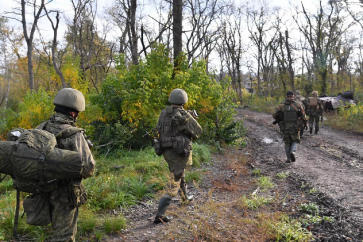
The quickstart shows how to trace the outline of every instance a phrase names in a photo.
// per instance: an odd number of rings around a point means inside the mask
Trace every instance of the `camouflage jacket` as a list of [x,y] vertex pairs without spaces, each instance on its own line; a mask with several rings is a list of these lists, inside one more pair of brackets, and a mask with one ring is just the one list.
[[275,110],[273,114],[273,118],[280,121],[279,124],[280,129],[283,130],[285,125],[283,124],[285,123],[284,118],[284,111],[287,106],[290,106],[296,113],[296,124],[300,123],[301,122],[304,124],[306,124],[307,120],[306,115],[304,109],[301,104],[293,100],[292,101],[286,100],[285,101],[285,102],[279,105]]
[[[67,150],[76,151],[82,153],[83,163],[85,167],[83,178],[91,177],[94,173],[95,167],[95,162],[85,137],[84,131],[80,128],[79,131],[65,137],[57,137],[57,144],[58,148]],[[57,189],[53,191],[51,197],[58,197],[63,202],[72,204],[77,207],[85,203],[86,199],[86,193],[82,184],[81,183],[82,179],[78,179],[76,180],[62,180],[58,181],[58,187],[61,187],[63,189]],[[61,113],[56,113],[51,116],[49,120],[43,123],[36,127],[38,129],[42,129],[54,134],[55,136],[63,130],[72,127],[76,127],[72,117]]]

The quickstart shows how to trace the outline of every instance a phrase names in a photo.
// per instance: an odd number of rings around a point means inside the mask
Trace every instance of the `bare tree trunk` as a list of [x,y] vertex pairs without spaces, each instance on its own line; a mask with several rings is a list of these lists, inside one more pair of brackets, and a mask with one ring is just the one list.
[[180,68],[180,63],[178,59],[179,56],[182,51],[182,8],[183,4],[182,0],[174,0],[173,3],[173,34],[174,54],[174,74],[172,75],[175,75],[175,71],[179,70]]
[[134,65],[138,65],[139,64],[138,59],[138,40],[136,32],[136,14],[137,4],[137,0],[131,0],[130,19],[130,23],[132,42],[131,48],[132,56],[132,61]]
[[26,9],[26,4],[25,0],[21,0],[21,11],[22,21],[21,19],[22,24],[24,37],[27,44],[27,48],[28,68],[28,79],[29,87],[32,91],[34,88],[34,83],[33,62],[33,45],[34,33],[36,29],[38,21],[41,16],[40,15],[43,10],[44,6],[44,0],[41,0],[41,4],[37,10],[36,0],[34,0],[33,4],[34,10],[34,21],[31,27],[30,34],[29,36],[28,34],[26,18],[26,14],[25,7]]
[[60,70],[56,59],[56,52],[55,54],[57,47],[57,34],[60,18],[58,10],[57,13],[56,18],[56,22],[55,26],[49,15],[48,11],[45,9],[47,16],[51,24],[53,31],[53,39],[51,51],[52,51],[52,58],[53,66],[56,72],[60,78],[62,83],[62,88],[66,88],[67,86],[63,74]]

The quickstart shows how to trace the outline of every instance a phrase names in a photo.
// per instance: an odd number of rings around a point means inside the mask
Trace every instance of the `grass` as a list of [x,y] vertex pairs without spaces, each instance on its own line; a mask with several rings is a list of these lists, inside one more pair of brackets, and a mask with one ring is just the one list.
[[258,181],[258,184],[261,189],[266,190],[274,187],[275,185],[271,180],[271,178],[266,176],[261,176],[263,177],[259,177],[257,181]]
[[239,202],[239,206],[242,208],[246,208],[247,207],[250,209],[255,210],[265,205],[270,204],[272,203],[272,199],[260,196],[255,195],[248,197],[246,196],[242,196]]
[[257,168],[258,169],[253,169],[252,172],[252,174],[256,176],[260,176],[261,174],[261,169]]
[[[155,154],[153,148],[150,147],[139,151],[116,150],[111,153],[105,159],[103,156],[95,157],[97,162],[96,167],[95,176],[84,180],[83,183],[88,195],[87,203],[80,208],[78,224],[78,230],[77,241],[88,241],[91,237],[99,240],[103,238],[106,234],[118,232],[126,228],[127,221],[122,215],[116,216],[111,216],[106,212],[112,209],[127,208],[132,205],[137,204],[138,201],[152,199],[156,193],[164,188],[170,173],[167,163],[160,157]],[[12,179],[7,177],[0,184],[0,241],[11,239],[12,235],[15,205],[16,199],[16,193],[12,186]],[[18,230],[19,234],[29,239],[40,241],[44,241],[52,237],[50,226],[44,227],[33,226],[26,224],[26,216],[20,220]],[[193,159],[196,164],[209,164],[211,161],[211,147],[206,145],[193,143]],[[201,181],[203,177],[202,171],[198,169],[194,169],[186,172],[186,181],[197,183]],[[26,193],[22,193],[22,199],[25,198]],[[23,212],[21,206],[20,215]]]
[[195,170],[190,172],[187,171],[185,175],[185,181],[188,183],[194,182],[198,183],[203,179],[203,175],[199,170]]
[[276,174],[277,177],[283,180],[287,178],[289,176],[289,172],[287,171],[288,172],[283,172]]

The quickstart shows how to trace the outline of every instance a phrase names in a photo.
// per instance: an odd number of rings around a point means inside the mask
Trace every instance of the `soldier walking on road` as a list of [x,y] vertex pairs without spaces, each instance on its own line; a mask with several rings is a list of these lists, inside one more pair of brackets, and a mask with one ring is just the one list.
[[49,203],[51,222],[54,236],[51,241],[68,242],[74,242],[77,231],[78,208],[86,202],[86,193],[81,180],[93,175],[95,167],[95,162],[91,153],[89,145],[85,137],[84,130],[76,127],[75,123],[79,113],[85,110],[85,100],[83,95],[80,91],[70,88],[64,88],[58,92],[53,102],[55,106],[54,110],[56,113],[51,116],[49,120],[39,125],[37,129],[45,130],[53,134],[57,137],[57,142],[58,148],[63,149],[81,152],[85,170],[82,178],[69,180],[58,180],[56,188],[49,193],[33,194],[42,197],[44,201]]
[[300,128],[298,124],[299,120],[304,123],[304,128],[307,129],[307,122],[304,110],[300,104],[293,100],[294,99],[294,95],[292,91],[288,91],[285,102],[279,105],[276,109],[273,114],[273,118],[276,120],[283,120],[279,122],[281,123],[280,128],[283,134],[283,139],[285,143],[285,149],[287,158],[286,163],[294,162],[296,161],[295,153],[297,148],[297,144],[300,143]]
[[163,215],[170,204],[173,197],[177,196],[180,188],[181,191],[182,199],[189,201],[194,197],[188,194],[187,185],[185,181],[185,167],[192,165],[192,139],[198,139],[203,131],[198,123],[189,112],[183,109],[183,105],[187,103],[188,99],[187,93],[181,89],[174,89],[170,94],[168,101],[173,105],[171,106],[166,106],[166,108],[162,110],[156,127],[159,134],[160,135],[159,140],[161,144],[163,157],[168,164],[171,174],[171,178],[166,189],[167,193],[160,199],[157,212],[154,223],[169,222],[171,218]]
[[312,97],[309,97],[307,101],[307,115],[309,115],[309,120],[310,134],[312,134],[314,125],[314,121],[315,123],[315,134],[317,134],[319,130],[319,125],[320,117],[323,113],[323,108],[322,101],[318,97],[318,93],[317,91],[313,91],[312,93]]
[[[296,90],[294,97],[294,101],[295,101],[301,105],[302,108],[302,110],[303,108],[306,113],[306,109],[305,104],[306,100],[305,97],[301,96],[301,94],[299,90]],[[298,123],[300,130],[300,137],[302,137],[304,132],[304,124],[301,119],[299,119],[299,123]]]

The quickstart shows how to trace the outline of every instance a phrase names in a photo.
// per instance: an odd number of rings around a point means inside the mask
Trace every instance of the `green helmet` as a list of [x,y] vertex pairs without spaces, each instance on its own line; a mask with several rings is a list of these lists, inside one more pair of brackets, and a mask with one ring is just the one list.
[[173,104],[184,104],[188,102],[188,97],[186,92],[182,89],[175,89],[170,93],[168,101]]
[[69,108],[79,112],[81,112],[85,110],[85,99],[82,93],[79,91],[72,88],[63,88],[58,92],[53,101],[54,106],[55,105]]
[[297,95],[301,95],[301,92],[298,90],[296,90],[295,93]]

